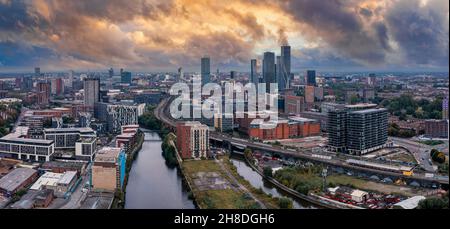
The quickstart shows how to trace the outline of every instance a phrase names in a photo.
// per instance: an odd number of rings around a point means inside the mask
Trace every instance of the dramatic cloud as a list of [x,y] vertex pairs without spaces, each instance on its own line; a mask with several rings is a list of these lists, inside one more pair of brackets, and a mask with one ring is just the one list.
[[443,65],[448,64],[449,58],[449,1],[429,1],[424,4],[423,1],[415,0],[402,0],[395,3],[387,12],[386,19],[388,26],[394,39],[400,47],[405,59],[411,63],[415,63],[425,65]]
[[96,0],[84,1],[62,0],[0,0],[0,71],[32,67],[38,65],[47,70],[82,69],[105,69],[111,67],[125,67],[130,69],[155,71],[174,70],[181,66],[188,70],[198,71],[200,57],[211,56],[214,67],[226,69],[248,70],[249,60],[268,50],[279,51],[279,45],[291,44],[293,52],[293,65],[297,70],[305,68],[320,68],[349,67],[386,68],[393,65],[409,69],[413,67],[420,68],[448,69],[448,31],[449,19],[448,0],[330,0],[326,1],[308,0],[233,0],[227,1],[205,0]]

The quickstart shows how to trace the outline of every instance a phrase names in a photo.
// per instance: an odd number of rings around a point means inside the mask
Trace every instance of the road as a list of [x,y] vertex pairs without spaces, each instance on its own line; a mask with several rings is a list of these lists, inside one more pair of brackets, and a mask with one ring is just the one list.
[[[410,178],[397,173],[355,166],[348,164],[344,161],[335,158],[330,160],[314,157],[312,155],[301,152],[295,152],[265,144],[257,143],[257,144],[247,140],[234,138],[213,131],[209,134],[211,139],[215,139],[221,141],[226,141],[235,144],[245,145],[246,146],[255,149],[277,153],[314,162],[326,164],[337,167],[340,167],[346,169],[350,169],[369,172],[387,176]],[[176,127],[176,121],[175,121],[168,117],[169,115],[167,103],[168,104],[171,99],[167,98],[160,103],[154,111],[156,118],[173,127]],[[448,177],[433,177],[435,178],[426,177],[424,173],[414,173],[412,177],[418,180],[429,181],[435,181],[444,184],[448,184],[449,182]]]
[[418,163],[425,171],[433,173],[436,172],[436,169],[430,161],[431,161],[430,152],[432,148],[430,146],[416,142],[412,140],[392,137],[391,139],[395,145],[403,147],[407,149],[413,154],[415,158]]
[[87,174],[85,174],[82,179],[82,180],[78,185],[78,186],[75,191],[71,194],[67,203],[60,207],[60,209],[79,209],[81,206],[81,201],[85,198],[87,193],[82,191],[85,183],[88,181],[89,175]]

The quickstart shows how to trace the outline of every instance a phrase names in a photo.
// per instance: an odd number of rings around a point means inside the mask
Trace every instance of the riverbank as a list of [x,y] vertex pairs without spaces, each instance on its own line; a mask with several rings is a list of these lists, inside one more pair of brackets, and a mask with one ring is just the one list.
[[129,177],[133,162],[135,161],[138,154],[142,147],[144,140],[144,133],[140,130],[138,130],[137,137],[137,141],[132,147],[132,148],[127,155],[126,163],[125,176],[123,185],[122,190],[117,190],[115,193],[113,202],[111,206],[112,209],[122,209],[125,207],[126,195],[126,188],[128,183]]

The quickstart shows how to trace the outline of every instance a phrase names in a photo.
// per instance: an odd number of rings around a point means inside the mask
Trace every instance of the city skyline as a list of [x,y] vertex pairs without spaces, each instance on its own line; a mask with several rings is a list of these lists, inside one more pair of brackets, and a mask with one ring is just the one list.
[[174,71],[181,66],[187,71],[199,71],[199,59],[204,56],[210,56],[212,69],[244,71],[250,72],[250,59],[263,59],[263,52],[273,52],[278,56],[282,45],[290,45],[292,49],[292,72],[312,68],[321,71],[448,71],[448,42],[449,6],[447,1],[432,0],[396,1],[335,1],[331,2],[305,1],[233,1],[229,2],[176,0],[167,2],[137,0],[132,4],[116,1],[75,2],[49,1],[17,1],[1,0],[0,13],[8,16],[0,18],[0,72],[24,71],[35,66],[41,67],[43,71],[86,70],[94,71],[124,66],[131,71]]

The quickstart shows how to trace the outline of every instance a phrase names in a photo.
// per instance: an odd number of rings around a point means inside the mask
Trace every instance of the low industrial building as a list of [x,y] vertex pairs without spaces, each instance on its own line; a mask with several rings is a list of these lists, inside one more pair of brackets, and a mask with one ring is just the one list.
[[38,177],[38,173],[36,170],[27,168],[17,168],[12,171],[0,179],[0,193],[2,193],[7,196],[11,196],[13,195],[18,191],[28,186],[34,182],[37,178]]
[[55,195],[59,197],[63,197],[72,187],[75,183],[77,179],[77,172],[75,171],[70,171],[63,173],[59,173],[47,172],[40,177],[30,188],[30,190],[37,190],[35,191],[46,189],[50,189],[54,190]]
[[83,161],[50,161],[43,164],[42,163],[41,170],[44,171],[48,171],[56,173],[64,173],[68,171],[76,171],[78,175],[82,175],[86,174],[87,162]]
[[44,190],[34,191],[30,191],[21,198],[21,199],[9,207],[12,209],[27,209],[42,208],[46,208],[50,205],[54,198],[54,191],[51,189],[42,189]]

